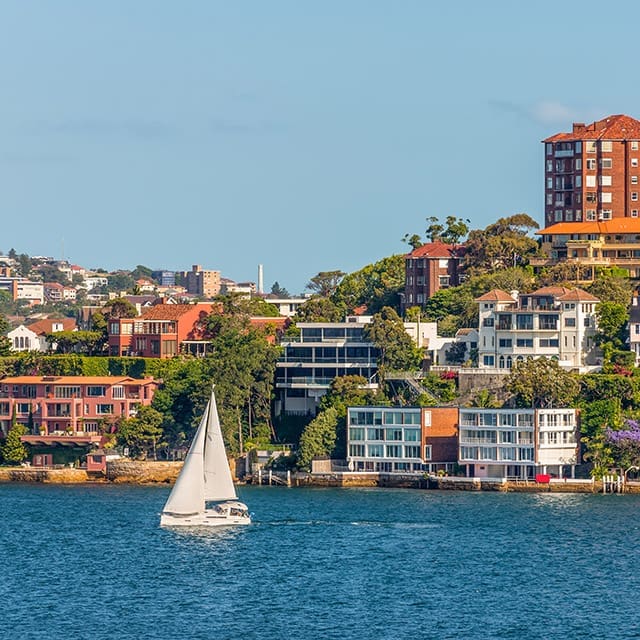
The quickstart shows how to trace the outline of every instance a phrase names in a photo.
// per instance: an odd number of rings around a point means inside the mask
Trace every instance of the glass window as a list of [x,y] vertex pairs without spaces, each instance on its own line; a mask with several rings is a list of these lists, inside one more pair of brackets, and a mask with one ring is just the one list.
[[384,445],[380,444],[367,444],[368,452],[368,457],[375,457],[382,458],[384,455]]
[[405,442],[420,442],[420,429],[411,429],[409,428],[404,430],[404,438]]
[[102,397],[106,395],[106,388],[103,386],[87,386],[87,397]]
[[365,437],[365,432],[364,428],[360,427],[350,427],[349,432],[349,436],[350,440],[355,441],[364,441]]

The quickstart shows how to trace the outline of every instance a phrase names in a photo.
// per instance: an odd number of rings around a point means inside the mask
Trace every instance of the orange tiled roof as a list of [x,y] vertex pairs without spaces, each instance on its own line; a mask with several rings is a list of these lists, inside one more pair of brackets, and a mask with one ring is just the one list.
[[567,293],[557,298],[560,301],[572,301],[595,302],[600,302],[600,299],[585,291],[579,288],[576,288],[571,290]]
[[640,218],[615,218],[611,220],[601,221],[575,222],[560,222],[535,232],[539,235],[567,235],[600,234],[604,235],[609,234],[640,234]]
[[213,305],[209,304],[200,305],[180,304],[158,304],[148,309],[141,315],[141,319],[146,320],[177,320],[187,313],[192,312],[196,309],[209,313],[212,311]]
[[533,292],[528,295],[537,296],[544,296],[542,295],[551,296],[561,296],[570,293],[571,289],[561,286],[554,286],[552,285],[543,287]]
[[426,243],[410,252],[404,257],[417,258],[427,257],[430,258],[450,258],[455,257],[460,248],[456,245],[452,245],[437,241],[438,242]]
[[82,384],[95,385],[102,384],[106,385],[121,384],[127,385],[128,384],[143,385],[155,383],[156,381],[150,378],[138,379],[126,376],[18,376],[4,378],[0,380],[0,384],[34,384],[41,383],[62,384]]
[[514,299],[511,295],[504,291],[499,289],[495,289],[475,299],[479,302],[485,301],[488,302],[506,302],[515,303]]
[[41,335],[49,333],[52,333],[52,328],[54,323],[58,324],[62,323],[62,331],[73,331],[76,327],[76,321],[72,318],[65,318],[61,319],[45,319],[39,320],[26,326],[31,331],[32,331],[37,335]]
[[603,119],[576,129],[574,124],[574,131],[570,132],[562,132],[545,139],[544,142],[553,142],[606,139],[617,140],[636,139],[640,139],[640,121],[623,114],[609,116]]

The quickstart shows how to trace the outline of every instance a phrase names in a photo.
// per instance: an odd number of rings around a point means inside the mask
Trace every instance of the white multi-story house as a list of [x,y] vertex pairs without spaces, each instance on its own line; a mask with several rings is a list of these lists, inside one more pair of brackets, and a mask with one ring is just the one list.
[[459,464],[465,466],[467,476],[532,479],[537,474],[552,474],[559,477],[574,476],[575,466],[579,461],[577,413],[575,409],[505,409],[459,408]]
[[277,394],[276,413],[304,415],[315,414],[321,397],[329,390],[331,382],[336,376],[357,375],[366,378],[368,388],[377,388],[377,377],[379,350],[364,337],[365,324],[370,321],[370,317],[353,317],[349,318],[345,323],[320,322],[296,323],[301,333],[297,336],[285,336],[281,342],[283,353],[276,365],[276,388]]
[[600,354],[596,347],[594,338],[597,331],[595,310],[599,299],[583,290],[560,287],[545,287],[529,294],[507,293],[501,290],[494,290],[476,299],[479,306],[479,327],[478,334],[479,368],[508,371],[515,361],[533,357],[545,357],[557,359],[561,367],[583,373],[597,368],[601,363]]
[[56,344],[48,344],[46,337],[49,334],[65,331],[73,331],[77,330],[75,319],[65,318],[63,319],[43,319],[31,324],[27,326],[22,324],[7,333],[7,336],[11,343],[11,350],[16,352],[27,351],[32,351],[47,352],[56,348]]

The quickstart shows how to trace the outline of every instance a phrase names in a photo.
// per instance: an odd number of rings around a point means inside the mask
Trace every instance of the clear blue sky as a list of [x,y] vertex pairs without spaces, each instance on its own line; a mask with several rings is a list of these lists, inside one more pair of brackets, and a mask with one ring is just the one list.
[[405,252],[404,233],[424,233],[427,215],[468,217],[476,229],[499,217],[525,211],[541,223],[543,200],[543,137],[570,128],[572,121],[589,121],[618,112],[640,118],[640,90],[636,70],[640,6],[637,2],[473,1],[438,3],[425,0],[220,1],[114,0],[98,2],[4,0],[0,5],[0,174],[1,250],[60,256],[87,267],[131,268],[140,263],[155,268],[186,269],[196,262],[235,280],[257,280],[257,264],[263,263],[266,290],[276,280],[292,293],[301,293],[310,277],[323,270],[353,271],[386,256]]

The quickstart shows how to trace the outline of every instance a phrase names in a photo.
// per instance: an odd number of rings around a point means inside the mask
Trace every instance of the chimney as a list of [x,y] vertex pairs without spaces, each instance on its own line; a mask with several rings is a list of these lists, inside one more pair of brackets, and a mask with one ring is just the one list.
[[258,291],[259,295],[264,293],[263,282],[263,265],[259,263],[258,268]]
[[573,123],[573,134],[583,132],[587,129],[585,123]]

